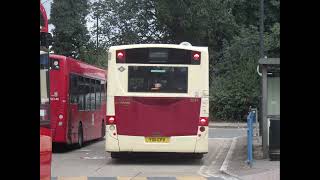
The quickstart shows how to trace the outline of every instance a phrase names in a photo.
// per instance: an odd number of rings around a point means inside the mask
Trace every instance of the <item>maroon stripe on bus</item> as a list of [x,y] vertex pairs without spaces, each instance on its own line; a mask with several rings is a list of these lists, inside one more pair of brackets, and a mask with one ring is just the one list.
[[200,111],[201,98],[169,97],[131,97],[115,96],[115,114],[117,121],[117,131],[119,135],[144,136],[150,136],[154,137],[159,136],[180,136],[195,135],[197,134]]

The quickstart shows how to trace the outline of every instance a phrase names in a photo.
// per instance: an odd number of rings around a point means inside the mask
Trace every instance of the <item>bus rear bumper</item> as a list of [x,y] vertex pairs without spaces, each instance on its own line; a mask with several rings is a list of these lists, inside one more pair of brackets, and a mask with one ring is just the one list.
[[106,151],[109,152],[165,152],[188,153],[208,153],[208,127],[205,127],[205,131],[203,132],[198,131],[198,134],[193,136],[173,136],[169,137],[169,142],[167,143],[146,142],[145,137],[141,136],[137,136],[117,135],[116,137],[109,133],[106,137]]

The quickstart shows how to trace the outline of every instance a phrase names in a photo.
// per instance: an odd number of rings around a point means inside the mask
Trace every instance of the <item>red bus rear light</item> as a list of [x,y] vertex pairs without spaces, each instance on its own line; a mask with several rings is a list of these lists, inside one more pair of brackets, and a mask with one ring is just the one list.
[[194,61],[195,60],[199,60],[200,56],[198,53],[195,53],[193,56]]
[[126,55],[124,50],[117,50],[116,53],[116,57],[117,63],[124,63],[125,61]]
[[195,61],[199,61],[201,56],[201,53],[200,52],[192,51],[192,59]]
[[115,116],[107,116],[107,124],[115,124]]
[[202,126],[208,126],[208,117],[200,117],[199,121],[199,125]]

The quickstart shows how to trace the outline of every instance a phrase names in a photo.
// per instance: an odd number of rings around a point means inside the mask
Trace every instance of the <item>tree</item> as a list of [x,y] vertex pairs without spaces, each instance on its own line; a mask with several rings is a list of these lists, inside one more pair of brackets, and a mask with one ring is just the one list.
[[[101,28],[92,28],[98,30],[101,48],[106,48],[112,45],[116,45],[138,43],[173,43],[178,44],[185,40],[196,46],[208,46],[209,51],[210,71],[210,109],[211,117],[224,120],[245,120],[243,115],[246,115],[249,106],[257,106],[259,101],[260,91],[259,77],[256,72],[259,56],[259,1],[241,0],[127,0],[97,0],[93,8],[94,16],[99,18]],[[280,57],[280,19],[279,15],[280,1],[278,0],[265,1],[265,30],[264,34],[265,50],[265,54],[269,57]],[[98,33],[92,33],[93,36]]]
[[[156,25],[157,20],[155,16],[154,0],[121,0],[123,1],[115,0],[99,0],[93,4],[93,16],[98,15],[100,24],[99,33],[100,44],[105,47],[108,47],[112,45],[130,44],[137,43],[153,43],[160,42],[164,33],[162,33],[161,28],[159,31],[157,24]],[[92,28],[95,29],[96,27]]]
[[59,54],[76,58],[83,58],[83,51],[86,47],[90,38],[88,31],[86,27],[86,19],[88,12],[89,5],[87,0],[53,0],[51,7],[51,14],[50,23],[54,25],[53,38],[54,42],[52,48],[56,54]]
[[[245,120],[244,116],[247,112],[249,106],[258,106],[260,89],[259,78],[256,72],[259,56],[259,13],[260,1],[238,0],[201,0],[197,1],[187,0],[163,0],[161,1],[155,1],[156,16],[159,22],[160,26],[165,27],[166,31],[171,42],[178,43],[182,41],[189,41],[192,45],[208,46],[210,58],[210,91],[211,117],[224,120]],[[265,49],[266,55],[274,57],[279,57],[280,53],[280,34],[279,9],[280,5],[279,0],[272,0],[270,1],[265,1]]]

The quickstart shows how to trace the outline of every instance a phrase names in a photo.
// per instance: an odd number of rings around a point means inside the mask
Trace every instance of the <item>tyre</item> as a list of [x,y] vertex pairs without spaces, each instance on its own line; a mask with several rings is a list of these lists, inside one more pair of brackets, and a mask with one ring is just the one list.
[[115,152],[111,152],[111,157],[112,159],[116,159],[120,158],[120,153]]
[[83,146],[83,130],[81,122],[78,129],[78,140],[77,144],[78,148],[84,147]]
[[203,154],[195,154],[192,156],[196,159],[202,159],[203,158]]
[[101,137],[102,139],[105,135],[106,129],[106,127],[103,119],[102,124],[102,125],[101,129],[102,127],[101,132]]

